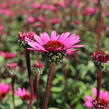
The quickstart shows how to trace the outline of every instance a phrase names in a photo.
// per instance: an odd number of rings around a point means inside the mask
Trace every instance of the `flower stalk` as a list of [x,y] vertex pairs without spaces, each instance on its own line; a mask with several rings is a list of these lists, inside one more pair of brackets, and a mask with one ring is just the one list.
[[36,88],[35,86],[36,90],[36,98],[37,102],[36,105],[36,109],[38,109],[39,105],[39,83],[40,77],[40,73],[38,73],[37,75],[36,73],[35,80],[35,84]]
[[15,109],[15,98],[14,94],[15,90],[14,85],[14,76],[12,76],[11,79],[12,91],[12,99],[13,105],[13,109]]
[[55,62],[52,62],[50,65],[50,71],[47,82],[46,93],[43,104],[43,108],[41,109],[47,109],[49,99],[50,95],[51,87],[52,87],[52,83],[54,75],[56,69],[55,68]]
[[26,50],[25,49],[26,61],[26,62],[28,74],[29,83],[31,92],[31,98],[28,105],[27,109],[31,109],[32,101],[32,100],[34,93],[33,85],[32,74],[31,69],[30,56],[30,51]]
[[97,93],[96,100],[99,101],[100,91],[100,89],[102,85],[102,75],[103,71],[101,70],[100,69],[97,73]]

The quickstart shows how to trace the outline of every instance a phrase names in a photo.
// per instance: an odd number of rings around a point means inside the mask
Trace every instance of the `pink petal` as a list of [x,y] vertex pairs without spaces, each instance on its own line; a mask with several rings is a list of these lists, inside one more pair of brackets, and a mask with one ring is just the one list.
[[91,102],[86,102],[85,101],[84,106],[91,108],[93,107],[91,106],[93,106]]
[[31,48],[27,48],[29,50],[34,51],[45,52],[49,52],[45,50],[44,50]]
[[74,45],[76,46],[72,46],[72,48],[78,48],[86,46],[84,45]]
[[90,102],[94,101],[93,100],[93,98],[92,97],[87,95],[85,98]]
[[73,53],[79,51],[76,49],[68,49],[66,52],[67,55],[72,55]]
[[71,33],[67,32],[62,34],[61,35],[58,39],[58,41],[61,41],[62,42],[66,40],[66,39],[70,34]]
[[[81,41],[79,40],[79,36],[74,36],[76,34],[72,35],[69,37],[63,42],[66,47],[69,47],[77,43],[79,43]],[[72,36],[73,36],[73,37]]]
[[43,43],[41,39],[38,35],[34,34],[34,39],[41,45],[43,45]]
[[25,41],[32,47],[36,49],[40,49],[44,51],[45,51],[44,47],[41,46],[41,45],[34,41],[28,38],[26,38]]
[[49,40],[50,42],[50,38],[49,35],[45,32],[40,35],[43,42],[45,45]]
[[56,35],[56,31],[52,31],[51,36],[51,40],[56,40],[57,39]]

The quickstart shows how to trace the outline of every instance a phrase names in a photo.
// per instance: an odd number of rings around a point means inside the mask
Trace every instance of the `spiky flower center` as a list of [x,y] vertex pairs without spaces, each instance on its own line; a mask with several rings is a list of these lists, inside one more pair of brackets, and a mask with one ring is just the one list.
[[101,98],[101,99],[98,100],[100,101],[94,100],[93,103],[93,108],[96,109],[109,109],[109,101],[105,101],[107,100]]
[[51,52],[59,48],[62,48],[60,49],[64,48],[64,44],[59,41],[48,41],[47,43],[43,45],[45,49]]
[[6,94],[4,93],[0,93],[0,100],[5,97]]

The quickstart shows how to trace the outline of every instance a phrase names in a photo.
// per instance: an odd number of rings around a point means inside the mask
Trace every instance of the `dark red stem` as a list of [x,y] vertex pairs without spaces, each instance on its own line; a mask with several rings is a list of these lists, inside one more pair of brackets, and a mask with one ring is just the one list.
[[97,22],[96,28],[98,29],[96,29],[97,35],[97,50],[100,50],[101,48],[101,44],[102,46],[101,41],[101,34],[103,27],[103,22],[104,24],[102,13],[102,8],[100,0],[98,0],[97,9],[99,10],[98,15],[96,20]]
[[11,79],[12,89],[12,97],[13,105],[13,109],[15,109],[15,101],[14,90],[15,92],[14,85],[14,75]]
[[38,109],[39,105],[39,100],[38,102],[39,98],[39,83],[40,77],[40,73],[38,73],[35,78],[35,84],[36,88],[35,86],[36,90],[36,98],[37,102],[36,105],[36,109]]
[[50,95],[50,93],[52,85],[52,81],[54,76],[55,70],[55,62],[52,62],[50,65],[50,71],[47,82],[46,93],[43,104],[43,108],[41,109],[49,109],[47,108]]
[[100,89],[102,85],[102,75],[103,71],[99,70],[97,73],[97,93],[96,100],[99,101],[100,91]]
[[29,83],[31,92],[31,98],[28,105],[27,109],[31,109],[32,101],[32,100],[34,93],[33,82],[31,69],[30,56],[30,51],[26,50],[25,49],[26,61],[26,62],[28,74]]

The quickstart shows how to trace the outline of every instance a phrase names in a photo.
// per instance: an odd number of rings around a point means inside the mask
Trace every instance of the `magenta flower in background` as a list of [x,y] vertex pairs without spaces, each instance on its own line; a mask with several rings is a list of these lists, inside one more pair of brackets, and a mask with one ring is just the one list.
[[0,100],[1,100],[8,94],[11,89],[11,85],[10,84],[0,83]]
[[[18,96],[23,100],[27,101],[31,99],[31,93],[24,88],[17,88],[19,89],[15,91],[15,95]],[[34,99],[34,96],[33,97]]]
[[12,59],[16,57],[17,56],[16,53],[12,53],[8,52],[0,51],[0,55],[4,57],[6,59]]
[[65,8],[66,6],[64,2],[62,2],[58,1],[60,2],[55,2],[54,5],[57,6],[62,7],[60,8]]
[[96,11],[96,9],[94,8],[86,8],[82,13],[82,15],[86,15],[89,16],[93,15]]
[[41,5],[41,7],[40,8],[44,10],[55,11],[56,11],[56,9],[54,5]]
[[105,0],[106,5],[108,5],[109,7],[109,0]]
[[9,69],[12,69],[17,67],[19,65],[16,63],[10,63],[6,65]]
[[74,45],[80,42],[80,37],[78,35],[74,34],[70,35],[70,34],[69,32],[63,33],[59,35],[57,35],[56,31],[54,31],[50,34],[52,35],[50,36],[45,32],[40,34],[40,36],[39,36],[35,34],[34,35],[34,39],[36,40],[32,40],[26,37],[25,40],[32,48],[27,48],[30,50],[38,51],[43,52],[47,52],[45,53],[50,52],[55,52],[66,51],[70,49],[76,48],[83,47],[83,45]]
[[39,9],[41,8],[41,4],[34,3],[30,4],[31,9],[32,8]]
[[85,100],[84,106],[85,106],[91,109],[93,108],[96,109],[109,109],[109,92],[105,91],[100,91],[100,95],[98,103],[97,100],[95,100],[97,93],[97,91],[95,87],[93,90],[93,96],[95,97],[88,96],[90,95],[85,96],[86,99]]
[[73,0],[72,4],[74,8],[78,8],[80,4],[80,0]]
[[34,23],[35,19],[34,17],[30,16],[28,18],[28,22],[30,23]]
[[105,30],[107,32],[109,32],[109,26],[107,26]]
[[92,0],[93,3],[98,4],[99,1],[97,0]]
[[52,24],[58,24],[62,21],[58,18],[51,18],[53,19],[49,19],[49,22]]
[[0,25],[0,35],[5,34],[4,30],[4,26],[2,25]]

